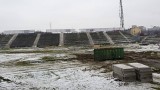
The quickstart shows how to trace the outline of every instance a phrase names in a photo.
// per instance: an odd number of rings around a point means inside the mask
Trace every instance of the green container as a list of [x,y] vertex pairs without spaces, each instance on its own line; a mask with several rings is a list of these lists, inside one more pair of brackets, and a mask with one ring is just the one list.
[[101,61],[110,60],[114,60],[117,59],[115,60],[122,59],[124,58],[124,48],[101,48],[99,49],[94,49],[94,60],[97,61]]

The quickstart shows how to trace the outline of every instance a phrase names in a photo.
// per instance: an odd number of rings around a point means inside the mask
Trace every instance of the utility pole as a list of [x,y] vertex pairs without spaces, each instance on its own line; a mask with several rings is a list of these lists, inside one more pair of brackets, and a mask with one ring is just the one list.
[[52,28],[52,23],[50,21],[50,31]]
[[124,29],[124,20],[123,7],[122,0],[120,0],[120,27]]

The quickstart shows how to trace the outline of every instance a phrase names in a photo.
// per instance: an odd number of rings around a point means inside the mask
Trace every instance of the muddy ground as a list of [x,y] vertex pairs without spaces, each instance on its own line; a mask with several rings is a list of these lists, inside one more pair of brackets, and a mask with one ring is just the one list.
[[157,72],[160,73],[160,54],[159,54],[160,52],[146,51],[148,52],[137,52],[129,51],[125,51],[124,58],[125,59],[118,60],[114,60],[98,61],[94,61],[94,55],[92,54],[74,54],[77,56],[77,60],[81,61],[83,63],[88,63],[101,66],[101,67],[106,69],[107,73],[108,71],[112,71],[111,65],[112,66],[113,64],[124,63],[128,63],[137,62],[142,63],[151,67],[152,67],[153,71],[153,72]]
[[151,51],[143,52],[139,52],[127,51],[126,50],[124,59],[120,60],[109,60],[98,62],[100,61],[94,61],[93,53],[91,48],[76,48],[70,47],[72,48],[64,48],[42,49],[21,49],[5,50],[1,50],[0,53],[0,89],[3,90],[15,90],[19,89],[28,90],[67,90],[65,89],[72,90],[118,90],[116,89],[123,90],[151,90],[155,88],[159,88],[159,84],[157,82],[151,83],[145,83],[135,82],[127,83],[119,81],[116,81],[112,76],[112,65],[114,64],[121,63],[138,62],[151,66],[154,73],[160,73],[160,64],[159,60],[160,60],[159,54],[160,53]]

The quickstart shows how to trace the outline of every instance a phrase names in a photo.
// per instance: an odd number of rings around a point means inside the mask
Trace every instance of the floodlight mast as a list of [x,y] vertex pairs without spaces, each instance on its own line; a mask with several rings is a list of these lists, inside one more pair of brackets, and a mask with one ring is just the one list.
[[124,29],[124,20],[123,7],[122,0],[120,0],[120,27]]

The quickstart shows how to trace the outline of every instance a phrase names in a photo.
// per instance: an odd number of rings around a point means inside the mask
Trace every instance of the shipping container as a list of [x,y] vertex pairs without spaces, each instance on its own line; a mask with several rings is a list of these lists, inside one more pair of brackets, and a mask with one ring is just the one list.
[[123,59],[124,57],[124,48],[100,48],[98,49],[94,49],[94,59],[95,61],[99,61],[112,60],[117,60],[115,59],[119,60],[117,59]]

